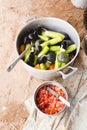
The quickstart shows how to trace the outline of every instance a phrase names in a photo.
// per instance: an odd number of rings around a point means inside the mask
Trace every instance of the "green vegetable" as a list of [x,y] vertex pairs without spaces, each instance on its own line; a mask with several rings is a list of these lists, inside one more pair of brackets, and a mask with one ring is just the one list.
[[61,66],[61,62],[58,61],[58,54],[56,54],[55,66],[55,70],[56,68],[60,68]]
[[43,48],[49,45],[49,44],[48,40],[47,42],[44,42],[41,44],[42,48]]
[[68,53],[70,53],[74,51],[74,49],[75,51],[77,47],[76,44],[71,44],[73,45],[68,46],[65,52]]
[[45,34],[45,30],[42,30],[41,35],[46,36]]
[[61,67],[64,67],[66,64],[67,63],[61,63]]
[[[41,30],[37,30],[37,32],[40,31],[40,33],[38,33],[34,36],[39,38],[36,40],[37,39],[33,37],[32,33],[29,35],[26,36],[29,37],[32,43],[33,43],[34,40],[34,45],[31,49],[27,51],[23,58],[23,59],[28,65],[33,66],[39,65],[39,67],[41,70],[54,69],[54,64],[55,66],[55,68],[60,68],[66,65],[69,61],[69,52],[71,57],[75,54],[73,54],[70,52],[72,52],[77,49],[76,44],[72,43],[71,40],[67,40],[66,39],[66,42],[64,38],[68,36],[69,39],[70,39],[68,35],[69,34],[63,33],[63,34],[58,32],[50,31],[46,29],[42,28],[39,29]],[[32,44],[27,43],[29,44],[24,44],[25,49],[30,48],[28,47]],[[53,67],[50,66],[52,65]]]
[[34,52],[34,48],[35,49],[33,46],[30,50],[32,51],[30,52]]
[[48,41],[49,43],[49,45],[54,45],[62,41],[63,40],[60,36],[56,38],[54,38]]
[[69,59],[69,54],[67,54],[64,52],[60,52],[58,55],[58,61],[62,62],[63,63],[68,63]]
[[49,49],[51,51],[55,51],[53,52],[60,51],[60,46],[50,46]]
[[66,37],[62,34],[57,32],[51,31],[47,31],[46,29],[45,34],[45,35],[52,38],[61,37],[63,41],[63,39]]
[[46,70],[47,69],[45,64],[43,63],[40,64],[40,69],[42,70]]
[[48,37],[44,35],[45,36],[41,35],[38,35],[39,38],[43,41],[48,41],[49,39],[49,37]]
[[37,63],[38,57],[39,56],[35,55],[34,60],[34,65],[38,64]]
[[49,52],[47,55],[47,60],[53,63],[55,62],[56,54],[55,52]]
[[[44,42],[40,45],[44,48],[46,46],[50,45],[54,45],[62,41],[62,38],[60,37],[56,37],[58,38],[54,38],[45,42]],[[58,50],[59,50],[59,49],[58,48]]]
[[38,55],[38,57],[39,57],[46,54],[49,50],[49,47],[47,46],[46,45]]
[[[27,63],[29,55],[30,55],[31,50],[30,49],[25,53],[24,57],[24,61]],[[28,47],[29,49],[30,44],[28,44],[30,43],[26,44],[25,49],[25,51]]]
[[40,40],[36,40],[35,43],[35,47],[39,46],[41,41]]

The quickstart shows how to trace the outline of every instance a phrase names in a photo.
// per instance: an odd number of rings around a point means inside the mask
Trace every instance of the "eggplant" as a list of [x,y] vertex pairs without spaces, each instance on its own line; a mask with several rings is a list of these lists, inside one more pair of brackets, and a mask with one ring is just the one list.
[[36,34],[39,35],[42,33],[43,28],[40,26],[38,26],[35,30]]
[[31,32],[28,36],[29,39],[32,40],[33,40],[34,36],[33,32],[32,34]]
[[64,40],[61,42],[61,46],[65,49],[69,46],[73,44],[74,44],[72,40]]
[[27,64],[31,66],[34,66],[34,52],[31,52],[28,58]]
[[61,33],[65,36],[64,40],[70,40],[70,38],[68,34],[64,32]]
[[43,55],[39,57],[37,61],[39,64],[44,63],[46,63],[47,59],[47,56]]
[[40,46],[36,46],[34,52],[35,55],[39,54],[39,53],[42,49],[42,47]]

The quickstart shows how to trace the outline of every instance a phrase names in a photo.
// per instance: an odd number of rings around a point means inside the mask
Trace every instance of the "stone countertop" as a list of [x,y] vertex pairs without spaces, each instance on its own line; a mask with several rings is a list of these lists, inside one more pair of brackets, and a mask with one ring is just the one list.
[[[10,64],[17,56],[15,46],[15,41],[17,34],[22,27],[23,27],[25,19],[28,17],[34,16],[41,17],[55,17],[63,19],[67,21],[75,27],[79,34],[81,41],[86,32],[84,28],[83,21],[83,12],[84,10],[79,8],[75,8],[70,1],[71,0],[48,0],[50,1],[42,0],[44,1],[38,0],[20,0],[22,1],[14,0],[16,1],[10,0],[0,0],[0,130],[22,130],[23,125],[26,120],[28,116],[28,110],[27,112],[25,105],[24,107],[24,102],[27,98],[31,97],[37,85],[43,81],[30,76],[28,72],[25,69],[23,65],[20,61],[13,70],[9,73],[5,70]],[[58,81],[63,84],[66,88],[69,95],[70,99],[74,97],[75,96],[74,94],[78,92],[79,89],[83,83],[87,82],[87,77],[86,79],[87,73],[87,58],[83,50],[83,46],[81,42],[81,47],[80,52],[74,64],[74,66],[78,67],[79,71],[74,74],[74,75],[63,81],[63,80],[59,78]]]

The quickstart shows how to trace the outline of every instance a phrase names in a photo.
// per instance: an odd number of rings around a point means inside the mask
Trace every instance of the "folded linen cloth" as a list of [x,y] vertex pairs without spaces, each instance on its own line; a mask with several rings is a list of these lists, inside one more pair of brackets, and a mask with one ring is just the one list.
[[[33,98],[32,97],[28,99],[25,101],[25,104],[30,113],[30,114],[24,126],[23,130],[46,130],[44,129],[49,130],[55,130],[55,128],[57,124],[61,117],[63,116],[64,112],[60,114],[57,116],[52,117],[50,116],[45,116],[43,115],[38,111],[36,109],[33,102]],[[56,122],[57,120],[57,123]]]

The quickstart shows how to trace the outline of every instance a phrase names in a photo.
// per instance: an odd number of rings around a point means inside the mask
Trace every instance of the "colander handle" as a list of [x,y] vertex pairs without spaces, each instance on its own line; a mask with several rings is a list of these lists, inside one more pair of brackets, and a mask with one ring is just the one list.
[[24,24],[28,24],[30,21],[35,20],[38,18],[36,16],[32,16],[30,17],[25,18],[24,23]]
[[63,79],[65,79],[74,74],[74,73],[79,69],[74,67],[68,66],[68,68],[72,70],[72,71],[66,74],[61,71],[58,71],[62,76]]

